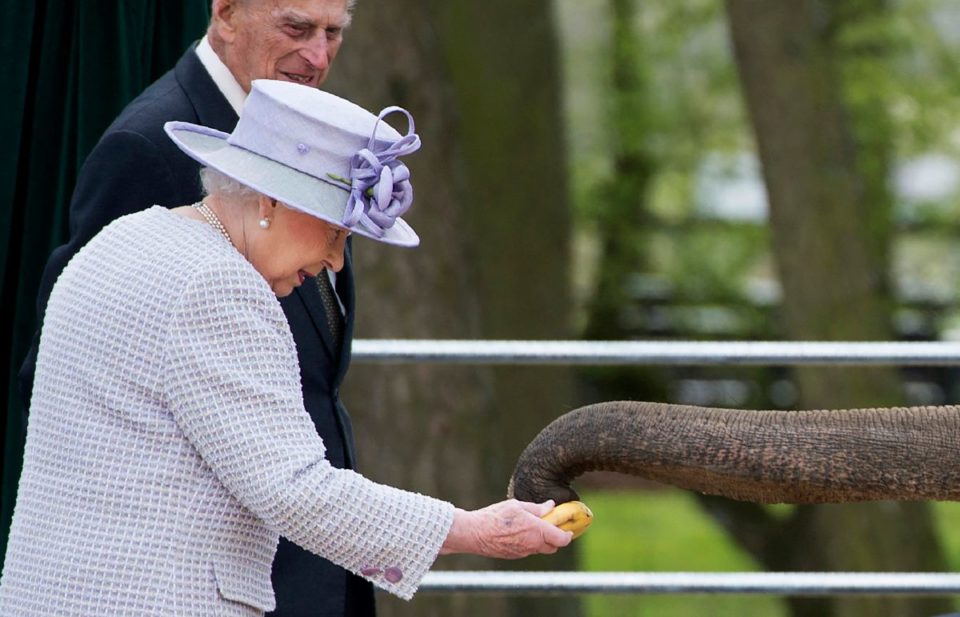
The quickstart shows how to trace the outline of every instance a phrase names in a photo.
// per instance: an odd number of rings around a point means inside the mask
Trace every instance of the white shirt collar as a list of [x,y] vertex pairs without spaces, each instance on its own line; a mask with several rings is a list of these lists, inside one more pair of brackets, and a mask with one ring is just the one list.
[[213,80],[215,84],[239,116],[245,101],[247,94],[233,75],[209,44],[208,38],[205,34],[194,51]]

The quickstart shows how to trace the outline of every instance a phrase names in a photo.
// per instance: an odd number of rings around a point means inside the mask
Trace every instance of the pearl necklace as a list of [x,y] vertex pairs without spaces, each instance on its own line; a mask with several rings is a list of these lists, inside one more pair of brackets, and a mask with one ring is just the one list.
[[232,244],[232,241],[227,231],[219,219],[209,208],[203,201],[193,204],[193,206],[213,228],[217,230],[228,242]]

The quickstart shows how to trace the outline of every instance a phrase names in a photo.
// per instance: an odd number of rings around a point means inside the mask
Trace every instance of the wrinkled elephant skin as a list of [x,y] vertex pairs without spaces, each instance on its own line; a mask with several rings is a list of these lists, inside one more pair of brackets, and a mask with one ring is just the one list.
[[601,470],[621,472],[708,494],[761,503],[833,503],[879,500],[960,500],[960,406],[806,411],[758,411],[723,409],[624,401],[590,405],[571,411],[548,425],[527,447],[519,459],[507,492],[514,497],[535,502],[553,498],[557,503],[579,499],[569,483],[584,472]]

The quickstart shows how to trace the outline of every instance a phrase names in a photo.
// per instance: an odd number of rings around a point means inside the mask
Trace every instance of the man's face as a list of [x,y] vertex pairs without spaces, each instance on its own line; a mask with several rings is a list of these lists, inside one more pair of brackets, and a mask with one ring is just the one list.
[[347,9],[347,0],[225,0],[226,10],[217,11],[216,3],[214,21],[224,44],[223,60],[245,91],[249,92],[252,80],[261,78],[288,81],[318,87],[325,79],[330,66],[339,49],[344,28],[349,24],[350,18]]

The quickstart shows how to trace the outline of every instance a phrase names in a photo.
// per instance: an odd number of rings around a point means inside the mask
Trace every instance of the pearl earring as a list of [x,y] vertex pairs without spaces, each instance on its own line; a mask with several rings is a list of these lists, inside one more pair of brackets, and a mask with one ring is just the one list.
[[270,225],[270,221],[268,218],[264,217],[259,220],[259,227],[264,230],[269,229]]

